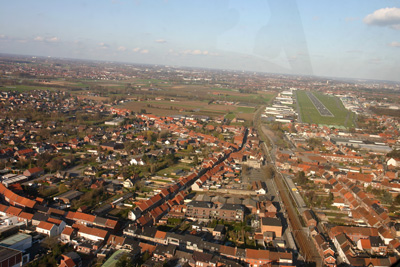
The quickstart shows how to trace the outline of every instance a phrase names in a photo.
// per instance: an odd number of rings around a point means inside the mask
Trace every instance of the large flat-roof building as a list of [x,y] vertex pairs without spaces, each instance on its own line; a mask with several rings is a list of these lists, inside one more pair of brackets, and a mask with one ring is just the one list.
[[0,246],[1,246],[22,251],[24,251],[32,246],[32,236],[27,234],[22,233],[18,233],[18,234],[13,235],[5,239],[0,242]]

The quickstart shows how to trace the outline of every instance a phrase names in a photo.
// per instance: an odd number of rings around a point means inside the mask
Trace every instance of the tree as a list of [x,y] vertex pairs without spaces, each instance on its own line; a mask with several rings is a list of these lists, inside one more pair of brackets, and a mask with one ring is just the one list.
[[134,266],[132,262],[131,258],[128,253],[123,253],[125,254],[121,256],[117,262],[115,266],[118,267],[132,267]]
[[142,258],[142,259],[144,262],[148,260],[150,257],[151,256],[147,250],[146,250],[143,255]]
[[189,152],[193,152],[194,149],[192,145],[189,144],[187,147],[187,151]]
[[387,157],[396,158],[400,158],[400,150],[395,149],[387,154]]
[[165,130],[162,130],[159,134],[159,138],[167,138],[169,135],[169,131]]
[[53,158],[49,163],[49,167],[51,172],[56,172],[54,171],[62,170],[63,168],[63,159],[60,157],[56,157],[58,158]]
[[391,194],[388,191],[384,190],[382,192],[382,202],[386,203],[387,204],[391,204],[393,202],[393,198]]
[[196,154],[193,158],[193,162],[195,165],[199,164],[199,160],[197,155]]
[[153,175],[154,175],[157,169],[157,164],[155,163],[151,163],[149,166],[149,172]]
[[39,167],[40,167],[44,168],[47,163],[51,160],[53,156],[46,152],[46,153],[39,154],[37,157],[37,164],[35,164]]
[[69,190],[65,185],[64,183],[63,183],[59,185],[58,189],[59,193],[63,193]]
[[150,141],[156,141],[157,139],[157,135],[152,131],[147,131],[146,134],[147,140]]
[[304,171],[300,171],[299,173],[298,171],[297,177],[296,177],[299,184],[303,185],[306,184],[308,179],[307,178],[305,175]]
[[274,169],[271,165],[267,165],[262,168],[263,173],[267,179],[269,179],[273,178],[275,173]]
[[307,142],[311,149],[313,149],[317,147],[321,147],[322,145],[322,139],[320,138],[309,138],[307,141]]

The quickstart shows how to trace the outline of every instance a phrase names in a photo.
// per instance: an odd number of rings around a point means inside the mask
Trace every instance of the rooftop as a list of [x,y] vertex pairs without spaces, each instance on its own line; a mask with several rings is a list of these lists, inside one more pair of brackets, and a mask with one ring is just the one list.
[[13,245],[24,240],[28,239],[32,239],[32,236],[31,236],[27,234],[22,233],[18,233],[16,234],[11,236],[5,239],[0,242],[0,246],[8,247]]
[[120,258],[121,257],[127,252],[124,250],[118,250],[114,252],[110,257],[102,266],[103,267],[112,267],[116,266],[116,264]]
[[23,253],[17,250],[11,249],[6,247],[0,246],[0,262],[2,262],[6,260],[19,254],[23,255],[21,254]]

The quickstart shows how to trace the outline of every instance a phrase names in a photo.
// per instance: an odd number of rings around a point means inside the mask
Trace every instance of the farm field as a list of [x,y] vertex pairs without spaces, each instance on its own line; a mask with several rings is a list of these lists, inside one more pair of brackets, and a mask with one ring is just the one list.
[[118,107],[128,109],[138,113],[144,110],[148,113],[161,116],[170,115],[203,115],[215,118],[225,116],[226,119],[235,119],[252,120],[256,108],[261,104],[267,104],[275,96],[275,92],[266,92],[242,93],[237,90],[220,88],[211,88],[201,85],[175,85],[167,88],[160,86],[158,91],[135,92],[130,95],[131,100],[135,98],[140,99],[147,96],[154,100],[138,101],[134,100],[120,105]]
[[208,101],[197,101],[183,100],[171,102],[171,101],[162,100],[160,101],[136,101],[128,102],[119,106],[119,107],[124,108],[131,110],[135,112],[140,112],[144,109],[147,112],[152,114],[161,116],[170,115],[176,115],[180,114],[185,115],[203,115],[213,117],[223,116],[226,114],[233,114],[230,119],[236,118],[240,118],[246,120],[251,120],[253,116],[254,108],[252,107],[243,107],[234,105],[214,104],[208,104]]
[[230,84],[226,84],[219,86],[197,83],[183,83],[158,79],[140,79],[134,78],[123,81],[104,81],[100,80],[72,79],[67,80],[63,79],[44,80],[25,80],[22,84],[10,85],[6,85],[0,87],[0,91],[11,90],[21,91],[40,90],[57,90],[66,91],[79,98],[109,103],[118,98],[129,100],[127,102],[118,104],[117,107],[128,109],[138,113],[145,111],[145,112],[160,116],[171,115],[201,115],[208,116],[212,118],[220,117],[224,117],[231,120],[238,119],[249,121],[253,119],[254,113],[260,105],[268,105],[277,93],[273,91],[247,91],[236,88]]
[[345,108],[338,97],[326,95],[318,92],[312,92],[317,99],[333,114],[333,117],[325,116],[321,116],[319,112],[314,105],[308,96],[307,97],[306,91],[297,91],[297,96],[298,102],[300,109],[300,114],[302,122],[328,125],[339,126],[347,128],[355,127],[354,122],[355,114],[345,109]]

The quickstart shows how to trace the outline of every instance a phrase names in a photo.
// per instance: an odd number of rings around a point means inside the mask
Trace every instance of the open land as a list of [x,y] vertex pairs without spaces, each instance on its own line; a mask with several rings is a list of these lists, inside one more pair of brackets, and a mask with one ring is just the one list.
[[333,96],[327,95],[317,92],[311,92],[330,112],[334,116],[322,116],[318,110],[312,102],[305,91],[297,91],[297,97],[300,109],[300,114],[302,121],[306,123],[310,123],[330,125],[340,126],[348,128],[354,127],[354,118],[355,114],[347,110],[343,105],[339,98]]

